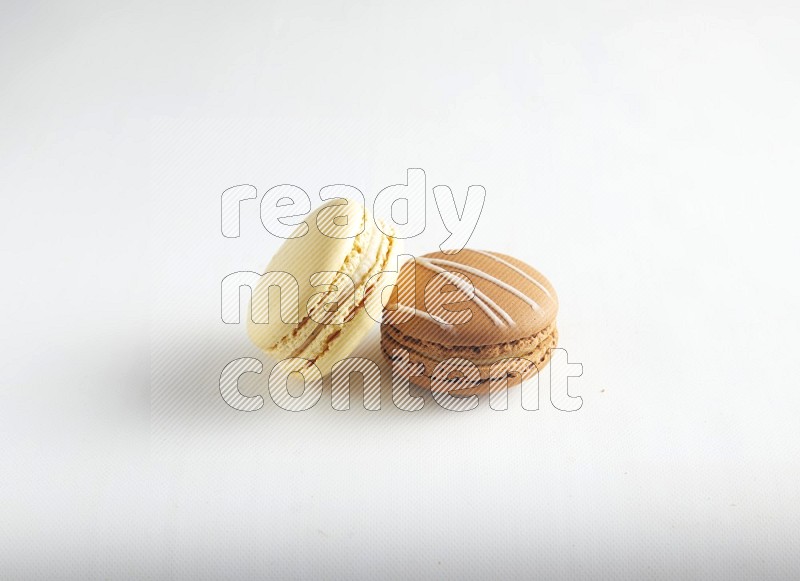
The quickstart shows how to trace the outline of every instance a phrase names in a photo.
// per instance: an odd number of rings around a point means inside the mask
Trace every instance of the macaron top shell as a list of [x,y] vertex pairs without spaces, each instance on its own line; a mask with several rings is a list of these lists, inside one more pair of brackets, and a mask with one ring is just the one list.
[[[398,277],[397,288],[384,313],[384,321],[402,334],[425,343],[433,343],[445,346],[479,346],[513,342],[534,336],[554,322],[558,309],[557,295],[551,283],[539,272],[522,261],[501,253],[464,249],[454,255],[437,252],[424,255],[404,264]],[[442,309],[453,312],[469,309],[472,317],[460,324],[446,324],[447,320],[458,321],[454,315],[436,316]],[[452,293],[448,301],[461,300],[436,308],[443,295]],[[467,297],[470,282],[474,289],[472,300]]]

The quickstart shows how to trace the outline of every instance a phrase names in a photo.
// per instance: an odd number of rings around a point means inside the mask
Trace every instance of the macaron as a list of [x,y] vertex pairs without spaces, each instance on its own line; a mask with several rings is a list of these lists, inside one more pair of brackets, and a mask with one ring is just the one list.
[[[338,198],[327,202],[308,215],[270,260],[265,273],[286,273],[297,281],[296,299],[291,284],[281,284],[281,292],[270,291],[271,281],[263,277],[252,292],[251,311],[254,315],[248,322],[248,333],[252,342],[272,358],[278,360],[293,358],[301,359],[298,369],[315,365],[323,375],[329,374],[333,364],[349,355],[380,319],[382,309],[381,290],[397,280],[396,257],[399,251],[399,241],[384,231],[391,232],[385,224],[373,222],[364,206],[354,201]],[[297,305],[293,315],[285,316],[281,309],[283,301],[287,301],[290,314],[295,300]],[[257,313],[262,317],[268,312],[268,322],[254,322]]]
[[[539,372],[550,359],[550,350],[557,345],[558,335],[556,324],[558,301],[555,289],[545,276],[524,262],[508,255],[487,251],[464,249],[454,254],[435,252],[407,261],[402,267],[392,297],[386,304],[381,331],[381,348],[386,357],[397,364],[407,356],[408,366],[396,365],[395,373],[404,373],[415,384],[425,387],[453,385],[465,394],[486,392],[492,380],[503,380],[514,374],[526,379]],[[466,374],[443,361],[468,360],[478,370]]]

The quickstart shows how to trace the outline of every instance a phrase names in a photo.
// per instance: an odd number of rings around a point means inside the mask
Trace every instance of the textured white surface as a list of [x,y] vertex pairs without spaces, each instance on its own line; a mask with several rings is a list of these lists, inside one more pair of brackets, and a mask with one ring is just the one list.
[[[4,186],[0,254],[4,264],[0,435],[0,578],[192,578],[505,578],[797,578],[800,574],[800,482],[797,378],[793,375],[800,323],[797,216],[800,103],[798,6],[789,2],[701,2],[356,3],[125,4],[6,2],[0,18],[0,173]],[[446,183],[460,198],[473,183],[486,187],[486,209],[469,245],[517,255],[547,275],[559,292],[561,344],[585,371],[570,387],[584,402],[574,414],[555,411],[543,389],[540,411],[526,413],[512,394],[509,411],[446,412],[429,400],[421,412],[404,414],[385,399],[382,411],[367,412],[354,395],[350,411],[332,411],[329,393],[308,413],[278,410],[256,375],[246,386],[266,396],[263,409],[247,414],[226,407],[216,385],[225,362],[254,352],[242,328],[219,321],[219,281],[233,270],[262,270],[278,243],[261,228],[255,201],[246,202],[238,240],[220,234],[220,196],[227,187],[249,182],[259,190],[290,182],[315,196],[325,184],[358,186],[370,203],[382,187],[404,181],[409,166],[425,169],[428,189]],[[414,254],[430,250],[446,237],[430,197],[426,234],[406,244]],[[159,387],[172,387],[171,407],[154,397]]]

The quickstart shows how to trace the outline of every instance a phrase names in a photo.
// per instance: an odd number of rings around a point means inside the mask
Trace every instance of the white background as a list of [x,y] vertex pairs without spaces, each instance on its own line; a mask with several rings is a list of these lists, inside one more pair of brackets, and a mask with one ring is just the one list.
[[[800,479],[797,378],[793,375],[800,329],[798,207],[800,9],[793,2],[700,2],[299,3],[295,2],[146,4],[3,2],[0,19],[0,140],[2,293],[0,423],[0,578],[508,578],[797,578],[800,574]],[[264,409],[246,415],[228,408],[218,394],[218,376],[227,360],[256,353],[239,327],[219,321],[219,281],[233,270],[263,270],[277,244],[258,223],[257,200],[243,207],[242,238],[228,241],[219,234],[219,195],[231,185],[295,183],[315,199],[321,186],[342,182],[360,188],[370,203],[383,186],[403,182],[408,167],[425,168],[428,188],[447,183],[461,202],[469,184],[486,187],[487,204],[470,246],[514,254],[547,274],[559,292],[561,344],[585,371],[569,388],[584,401],[579,412],[558,412],[543,391],[540,411],[526,413],[512,394],[510,411],[445,412],[430,401],[415,415],[394,410],[386,391],[382,411],[332,411],[328,394],[310,411],[296,415],[276,408],[258,375],[243,382],[242,390],[266,396]],[[431,204],[426,232],[406,245],[413,254],[431,251],[445,236]],[[360,349],[374,351],[375,333]]]

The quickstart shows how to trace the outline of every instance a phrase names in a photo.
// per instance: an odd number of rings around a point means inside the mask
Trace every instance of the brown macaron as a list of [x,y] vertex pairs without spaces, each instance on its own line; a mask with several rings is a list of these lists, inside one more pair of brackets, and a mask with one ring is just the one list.
[[[408,261],[401,268],[396,287],[384,311],[381,342],[383,354],[396,364],[395,368],[411,370],[406,375],[418,386],[456,389],[465,394],[486,392],[493,381],[505,381],[511,376],[532,377],[549,361],[550,351],[557,343],[556,319],[558,304],[556,292],[548,280],[536,270],[518,259],[494,252],[464,249],[455,254],[435,252]],[[407,355],[410,365],[398,365]],[[464,365],[464,359],[474,365]]]

